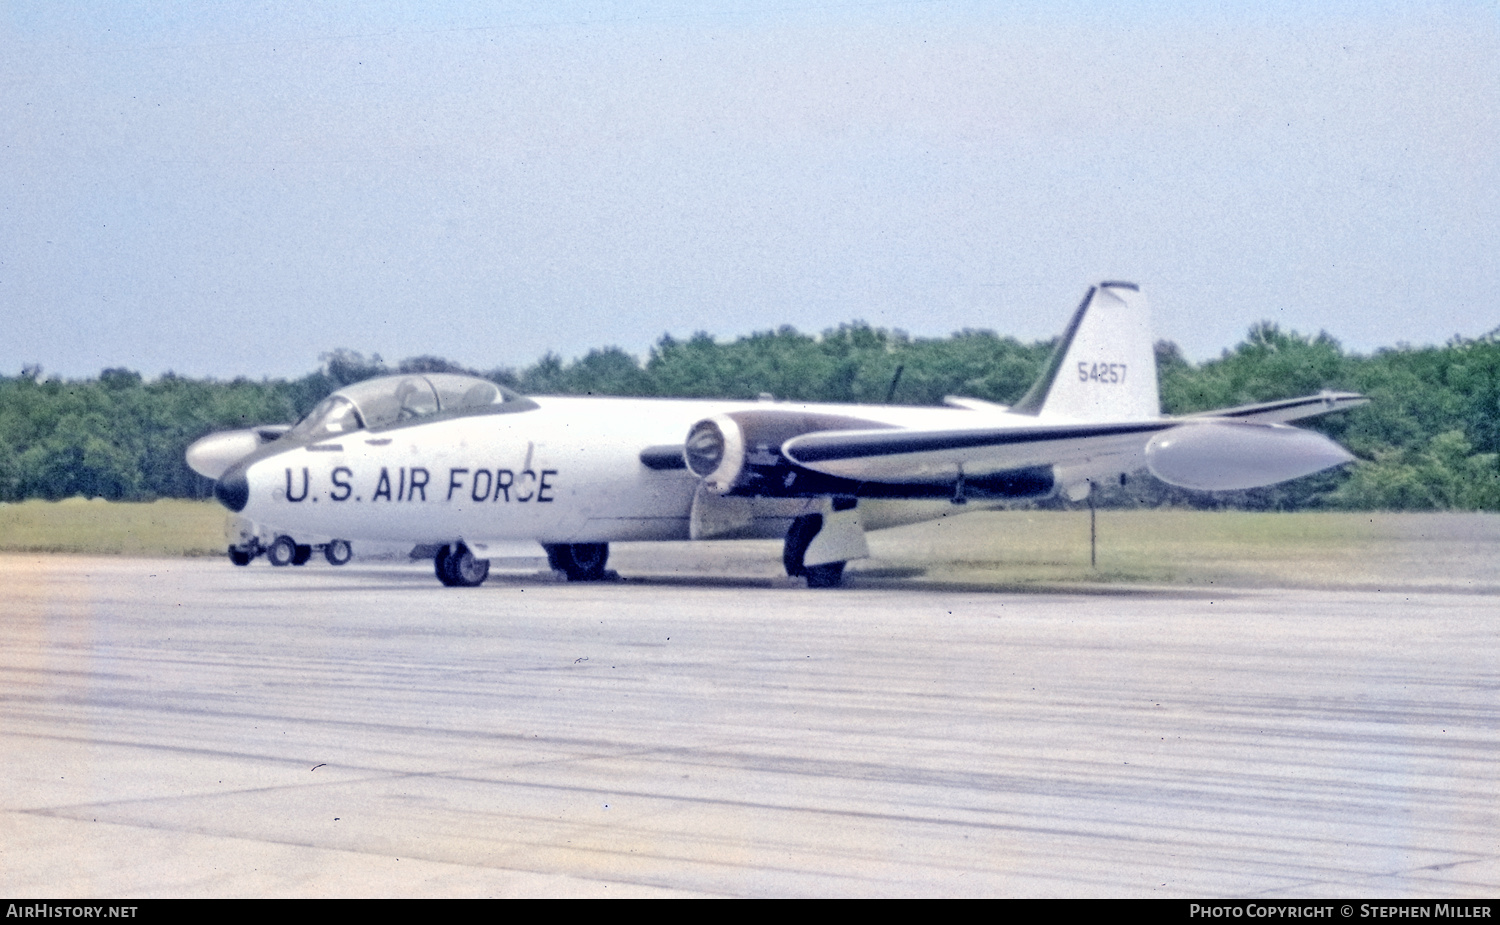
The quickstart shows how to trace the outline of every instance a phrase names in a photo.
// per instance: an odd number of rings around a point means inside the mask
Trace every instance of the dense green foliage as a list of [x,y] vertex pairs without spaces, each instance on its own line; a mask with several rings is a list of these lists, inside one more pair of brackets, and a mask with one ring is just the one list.
[[[1226,506],[1256,509],[1500,509],[1500,344],[1495,336],[1438,347],[1389,349],[1370,356],[1347,355],[1326,333],[1307,338],[1264,322],[1251,329],[1245,341],[1212,362],[1190,365],[1169,342],[1157,345],[1163,411],[1184,413],[1335,389],[1360,391],[1372,399],[1366,407],[1310,422],[1348,446],[1361,460],[1354,466],[1267,489],[1211,496],[1172,489],[1145,477],[1103,494],[1104,504]],[[296,380],[191,380],[169,374],[149,383],[129,370],[109,369],[86,381],[47,380],[36,368],[0,380],[0,501],[80,495],[128,500],[205,496],[209,485],[185,466],[182,451],[196,438],[215,430],[295,420],[335,387],[395,371],[469,371],[440,358],[422,355],[389,367],[381,359],[342,349],[324,356],[322,369]],[[480,374],[526,393],[752,398],[766,392],[783,399],[934,404],[951,394],[1010,404],[1022,395],[1039,373],[1052,347],[970,329],[943,339],[920,339],[856,322],[814,337],[786,327],[721,343],[702,333],[684,341],[663,336],[644,363],[616,348],[599,349],[569,363],[551,354],[525,370],[500,369]]]
[[1324,388],[1357,391],[1371,399],[1365,407],[1303,423],[1332,436],[1360,458],[1355,465],[1271,488],[1217,497],[1218,504],[1267,509],[1322,507],[1365,510],[1500,510],[1500,340],[1493,334],[1475,341],[1457,339],[1444,347],[1386,349],[1368,357],[1343,354],[1337,342],[1325,334],[1304,338],[1265,322],[1252,328],[1246,340],[1218,360],[1195,367],[1167,357],[1160,365],[1163,410],[1168,413],[1183,413],[1315,392]]

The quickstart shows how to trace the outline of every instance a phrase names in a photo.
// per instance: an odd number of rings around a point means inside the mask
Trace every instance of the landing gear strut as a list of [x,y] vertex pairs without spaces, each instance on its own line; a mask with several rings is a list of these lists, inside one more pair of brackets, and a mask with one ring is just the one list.
[[452,545],[445,545],[437,552],[434,562],[436,575],[442,584],[449,587],[475,587],[484,582],[488,575],[490,564],[488,559],[477,559],[463,543]]
[[606,564],[609,552],[608,543],[584,543],[580,544],[551,544],[545,546],[550,567],[555,570],[564,572],[569,581],[598,581],[607,577]]
[[814,513],[796,517],[789,529],[784,544],[783,561],[787,574],[792,577],[806,577],[808,588],[837,588],[842,582],[843,573],[846,563],[842,561],[806,566],[803,561],[808,548],[823,527],[823,515]]

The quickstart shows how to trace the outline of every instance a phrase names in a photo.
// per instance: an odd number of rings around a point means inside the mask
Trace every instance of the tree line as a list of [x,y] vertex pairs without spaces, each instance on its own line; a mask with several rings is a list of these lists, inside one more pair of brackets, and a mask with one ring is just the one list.
[[[1009,404],[1018,399],[1038,376],[1055,342],[1025,343],[990,331],[965,329],[946,338],[913,338],[904,333],[853,322],[814,336],[786,327],[721,342],[702,332],[686,340],[661,337],[644,362],[616,347],[600,348],[567,363],[552,353],[525,369],[472,370],[433,355],[413,357],[394,364],[344,348],[322,356],[320,369],[296,379],[191,379],[169,373],[149,382],[129,369],[111,368],[86,381],[48,377],[36,366],[0,379],[0,501],[85,496],[121,500],[208,496],[212,484],[187,468],[182,454],[194,439],[216,430],[295,421],[335,388],[393,372],[459,372],[478,375],[528,394],[752,398],[767,393],[786,400],[938,405],[949,394]],[[1214,361],[1190,364],[1169,341],[1156,344],[1163,412],[1178,414],[1331,390],[1361,391],[1371,399],[1369,405],[1307,423],[1346,445],[1360,460],[1354,465],[1270,488],[1212,495],[1175,489],[1145,477],[1107,490],[1095,500],[1108,505],[1230,507],[1263,510],[1500,510],[1500,330],[1480,339],[1455,339],[1442,347],[1394,347],[1366,356],[1347,353],[1326,333],[1308,337],[1262,322]]]

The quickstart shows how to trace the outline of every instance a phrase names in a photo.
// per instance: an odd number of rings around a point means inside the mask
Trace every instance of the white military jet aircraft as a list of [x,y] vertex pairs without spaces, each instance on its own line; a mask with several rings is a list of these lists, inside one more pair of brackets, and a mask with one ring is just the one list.
[[813,587],[837,586],[847,561],[868,556],[865,531],[945,516],[957,505],[1064,495],[1078,501],[1096,485],[1144,470],[1169,484],[1199,490],[1244,489],[1292,479],[1348,462],[1354,457],[1326,437],[1284,423],[1360,404],[1362,396],[1335,392],[1180,417],[1161,416],[1148,305],[1134,284],[1107,281],[1089,290],[1032,390],[1010,408],[975,399],[949,398],[943,408],[777,402],[519,396],[482,379],[448,374],[398,375],[361,382],[336,391],[295,426],[213,433],[188,448],[189,465],[216,481],[215,497],[250,523],[228,553],[240,565],[265,552],[274,564],[305,561],[317,544],[333,563],[347,560],[351,541],[403,542],[436,547],[436,576],[447,586],[475,586],[487,577],[490,559],[546,553],[552,566],[576,582],[602,578],[611,541],[784,538],[784,568]]

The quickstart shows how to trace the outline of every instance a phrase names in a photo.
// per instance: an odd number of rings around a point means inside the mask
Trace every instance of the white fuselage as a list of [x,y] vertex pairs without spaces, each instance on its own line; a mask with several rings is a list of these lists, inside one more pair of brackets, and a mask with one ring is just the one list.
[[[688,539],[694,498],[702,480],[685,469],[652,469],[643,464],[640,451],[650,446],[681,446],[692,424],[710,415],[739,410],[778,410],[848,415],[899,427],[991,427],[1035,423],[1035,419],[999,411],[916,407],[642,399],[536,397],[537,408],[522,412],[465,417],[376,431],[355,431],[270,455],[248,467],[249,498],[241,515],[259,524],[297,537],[443,544],[460,538],[477,545],[521,541],[564,543]],[[876,529],[942,516],[954,510],[947,500],[861,501],[865,529]],[[756,521],[735,536],[782,536],[789,520],[816,503],[809,499],[742,499],[758,508]]]

